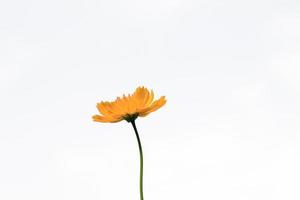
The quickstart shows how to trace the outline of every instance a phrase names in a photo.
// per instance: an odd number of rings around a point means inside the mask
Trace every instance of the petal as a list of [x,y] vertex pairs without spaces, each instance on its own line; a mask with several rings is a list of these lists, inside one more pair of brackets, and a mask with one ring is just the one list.
[[132,96],[132,101],[136,102],[135,103],[135,107],[140,107],[143,101],[145,95],[145,91],[144,88],[140,87],[138,87],[135,91]]
[[123,108],[124,106],[125,113],[129,113],[130,108],[129,105],[130,107],[129,102],[129,95],[128,97],[125,95],[124,94],[122,98]]
[[122,114],[126,112],[124,107],[124,103],[122,99],[120,97],[116,97],[118,98],[114,101],[116,102],[113,102],[113,106],[117,109],[120,114]]
[[105,105],[107,110],[112,114],[110,115],[115,115],[113,116],[117,115],[121,115],[119,114],[123,112],[120,110],[121,109],[117,107],[115,102],[111,102],[113,103],[108,103]]
[[112,103],[106,102],[102,102],[97,104],[97,107],[99,111],[103,116],[101,117],[103,117],[110,120],[120,119],[122,115],[122,113],[119,113],[116,107],[113,106]]
[[123,118],[110,118],[98,115],[95,115],[92,117],[94,121],[98,122],[109,123],[113,123],[118,122],[123,120]]
[[148,96],[148,98],[145,104],[145,106],[149,106],[153,101],[154,97],[154,93],[152,89],[151,92],[150,96]]
[[107,123],[113,121],[113,120],[107,118],[99,115],[94,115],[92,118],[94,121],[99,122]]
[[138,87],[134,93],[133,96],[136,103],[137,110],[138,109],[142,109],[150,105],[153,100],[154,94],[152,90],[151,89],[151,94],[150,92],[147,88],[143,87]]
[[112,113],[108,110],[106,105],[107,105],[108,102],[100,102],[102,103],[97,103],[97,106],[95,107],[97,107],[99,112],[103,115],[106,116],[110,116]]
[[161,98],[155,101],[151,104],[152,105],[144,109],[139,112],[139,116],[143,117],[157,110],[163,106],[164,104],[165,106],[166,101],[165,96],[162,96]]

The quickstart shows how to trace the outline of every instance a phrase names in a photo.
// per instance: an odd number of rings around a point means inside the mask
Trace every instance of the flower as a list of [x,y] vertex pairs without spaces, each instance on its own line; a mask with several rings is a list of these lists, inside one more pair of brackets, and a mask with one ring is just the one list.
[[123,97],[117,97],[115,101],[109,102],[108,101],[97,103],[97,108],[101,115],[95,115],[92,117],[94,121],[99,122],[109,123],[113,123],[118,122],[124,120],[130,122],[134,121],[137,117],[144,117],[162,107],[166,102],[165,96],[161,96],[159,99],[154,101],[154,95],[153,90],[149,91],[146,87],[138,87],[132,95],[129,94],[128,96],[123,95]]

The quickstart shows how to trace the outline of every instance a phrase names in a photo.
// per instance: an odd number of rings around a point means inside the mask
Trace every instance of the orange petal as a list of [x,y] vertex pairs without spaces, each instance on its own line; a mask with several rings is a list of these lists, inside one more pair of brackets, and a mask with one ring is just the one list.
[[107,123],[113,123],[118,122],[124,120],[121,118],[108,118],[103,116],[97,115],[95,115],[92,117],[94,121],[98,122]]
[[107,123],[112,121],[112,120],[102,116],[98,115],[94,115],[92,118],[94,121],[99,122]]
[[154,93],[152,89],[149,97],[148,95],[148,98],[145,104],[145,106],[147,106],[151,105],[151,102],[152,104],[154,97]]
[[162,96],[161,98],[153,102],[150,107],[146,107],[148,108],[142,110],[139,112],[139,116],[143,117],[151,113],[152,112],[153,112],[160,108],[164,105],[165,105],[166,101],[165,96]]
[[100,102],[102,103],[98,103],[96,107],[97,107],[99,112],[103,115],[106,116],[110,116],[112,113],[108,110],[106,105],[107,105],[108,102]]

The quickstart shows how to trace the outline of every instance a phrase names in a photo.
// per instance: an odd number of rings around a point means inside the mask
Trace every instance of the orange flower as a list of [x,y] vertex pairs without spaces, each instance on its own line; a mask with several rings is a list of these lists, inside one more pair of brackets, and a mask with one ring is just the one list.
[[126,121],[130,122],[134,121],[138,117],[143,117],[155,111],[164,105],[166,102],[165,96],[160,97],[159,99],[154,101],[154,94],[151,89],[151,93],[147,88],[143,87],[138,87],[132,95],[129,94],[127,97],[124,94],[122,98],[118,97],[115,101],[109,102],[108,101],[99,103],[98,102],[97,107],[101,115],[94,115],[93,118],[94,121],[99,122],[113,123],[121,121],[125,119]]

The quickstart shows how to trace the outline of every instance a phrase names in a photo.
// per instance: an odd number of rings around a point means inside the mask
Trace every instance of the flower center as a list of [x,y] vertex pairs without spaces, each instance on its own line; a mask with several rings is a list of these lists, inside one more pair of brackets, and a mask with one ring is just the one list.
[[127,115],[123,116],[123,120],[124,119],[128,122],[132,122],[133,121],[138,117],[138,113],[133,113],[135,114],[125,114]]

